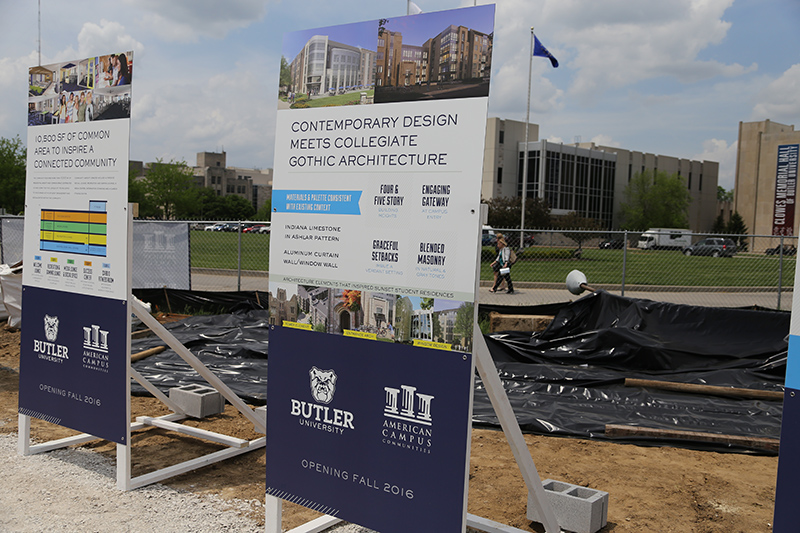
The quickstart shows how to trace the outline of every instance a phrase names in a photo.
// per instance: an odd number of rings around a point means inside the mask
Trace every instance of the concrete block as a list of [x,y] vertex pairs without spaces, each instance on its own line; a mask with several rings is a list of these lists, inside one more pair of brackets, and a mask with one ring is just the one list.
[[[254,409],[254,411],[255,415],[263,420],[265,425],[266,425],[266,420],[267,416],[266,405],[265,406],[261,406]],[[260,431],[260,429],[256,427],[255,431],[259,433],[265,434],[265,432]]]
[[540,332],[545,330],[553,320],[554,316],[538,315],[504,314],[495,312],[491,312],[489,316],[490,324],[490,333],[505,331]]
[[208,386],[194,384],[171,388],[169,392],[169,398],[179,406],[188,416],[196,418],[202,418],[223,412],[224,411],[225,401],[223,396],[213,388]]
[[[577,533],[595,533],[604,527],[607,523],[608,501],[610,495],[606,492],[548,479],[542,482],[546,495],[551,505],[562,530]],[[533,496],[529,491],[527,518],[541,523],[541,519],[533,504]]]

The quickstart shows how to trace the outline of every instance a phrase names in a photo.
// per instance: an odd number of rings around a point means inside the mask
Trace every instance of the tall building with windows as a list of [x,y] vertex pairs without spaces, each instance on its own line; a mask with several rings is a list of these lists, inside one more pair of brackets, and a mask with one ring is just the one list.
[[665,171],[669,174],[677,174],[684,179],[691,198],[688,215],[690,229],[697,232],[709,232],[717,215],[716,198],[719,166],[717,162],[691,160],[587,143],[564,144],[538,140],[539,125],[528,124],[528,148],[524,148],[525,122],[489,118],[487,124],[482,186],[482,194],[484,201],[496,197],[514,197],[522,195],[524,154],[528,156],[527,197],[545,198],[554,215],[562,215],[574,211],[584,217],[600,220],[607,228],[616,229],[621,223],[621,205],[624,201],[625,188],[636,173]]
[[375,52],[330,40],[326,35],[315,35],[308,40],[303,48],[294,59],[291,64],[292,92],[316,95],[350,89],[355,89],[372,86],[375,61]]
[[420,44],[404,43],[401,32],[384,31],[378,38],[376,81],[376,87],[400,87],[425,84],[435,84],[458,81],[487,78],[490,74],[491,64],[492,36],[463,26],[452,25]]
[[[800,131],[796,131],[793,125],[788,125],[767,120],[758,122],[740,122],[737,155],[733,209],[741,215],[751,235],[797,235],[800,227],[800,217],[797,213],[796,191],[797,187],[798,155],[800,148]],[[760,239],[762,246],[773,246],[767,239]],[[754,245],[760,244],[754,240]]]
[[227,167],[227,155],[224,151],[220,153],[210,152],[197,152],[196,166],[192,167],[196,183],[200,187],[209,187],[219,196],[238,195],[250,202],[256,211],[271,199],[272,185],[272,169],[263,169],[235,167]]

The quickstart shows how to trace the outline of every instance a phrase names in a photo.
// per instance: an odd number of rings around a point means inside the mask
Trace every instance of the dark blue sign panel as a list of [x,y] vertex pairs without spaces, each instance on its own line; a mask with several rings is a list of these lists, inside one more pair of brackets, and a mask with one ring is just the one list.
[[460,531],[465,510],[465,458],[471,421],[462,414],[470,412],[472,355],[458,352],[416,348],[406,344],[383,342],[275,326],[270,335],[270,353],[284,356],[270,357],[269,374],[280,378],[269,380],[267,408],[267,494],[386,533],[413,531]]
[[127,444],[127,365],[128,310],[126,301],[77,294],[23,285],[23,294],[19,399],[19,410],[21,414],[41,419],[122,444]]

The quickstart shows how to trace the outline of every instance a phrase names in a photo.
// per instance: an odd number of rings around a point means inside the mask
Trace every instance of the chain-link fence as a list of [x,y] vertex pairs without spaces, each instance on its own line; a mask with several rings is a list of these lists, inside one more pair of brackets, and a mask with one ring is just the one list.
[[591,287],[631,297],[686,304],[725,307],[741,307],[758,306],[775,309],[790,309],[796,263],[797,237],[701,234],[663,230],[659,232],[617,232],[578,230],[521,232],[517,229],[484,229],[481,279],[489,279],[493,274],[488,262],[496,255],[494,244],[497,234],[502,234],[517,251],[518,260],[512,269],[514,285],[538,293],[537,303],[564,301],[565,276],[575,268],[585,274]]
[[[512,305],[531,305],[562,302],[576,298],[566,291],[565,281],[567,274],[574,269],[584,272],[590,286],[624,296],[687,304],[721,307],[761,307],[786,310],[791,308],[797,249],[797,237],[737,235],[686,234],[675,238],[674,231],[658,233],[662,240],[640,233],[579,230],[530,230],[485,228],[482,236],[481,281],[480,301]],[[164,223],[184,227],[183,231],[152,229],[153,223],[134,222],[134,234],[145,231],[143,252],[134,253],[134,271],[145,269],[138,277],[149,287],[170,286],[154,268],[143,266],[142,256],[153,251],[156,261],[173,261],[176,269],[189,267],[190,287],[179,287],[205,291],[268,290],[270,223],[184,221]],[[500,293],[489,296],[487,289],[493,283],[494,273],[490,264],[496,256],[496,236],[502,233],[517,253],[518,260],[511,270],[516,295]],[[0,246],[3,262],[8,263],[21,259],[22,239],[22,218],[1,217]],[[188,247],[178,246],[181,233],[188,235]],[[187,254],[188,258],[168,256]]]

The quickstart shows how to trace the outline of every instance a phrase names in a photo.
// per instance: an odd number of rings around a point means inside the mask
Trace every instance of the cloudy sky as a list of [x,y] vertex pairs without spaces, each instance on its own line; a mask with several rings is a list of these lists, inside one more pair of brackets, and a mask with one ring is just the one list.
[[[721,186],[733,188],[738,122],[770,119],[779,123],[800,125],[800,0],[498,0],[496,4],[495,41],[489,115],[524,121],[531,28],[561,63],[555,70],[545,58],[533,59],[531,121],[539,125],[542,138],[569,143],[579,140],[672,156],[719,161]],[[197,151],[227,151],[229,166],[269,168],[273,161],[275,103],[283,32],[406,15],[406,0],[374,2],[350,0],[121,0],[112,4],[95,0],[41,0],[41,64],[133,49],[134,55],[131,158],[136,160],[175,159],[194,165]],[[0,0],[0,137],[26,136],[26,69],[39,63],[38,12],[36,1]],[[472,5],[474,0],[415,0],[426,13]]]

